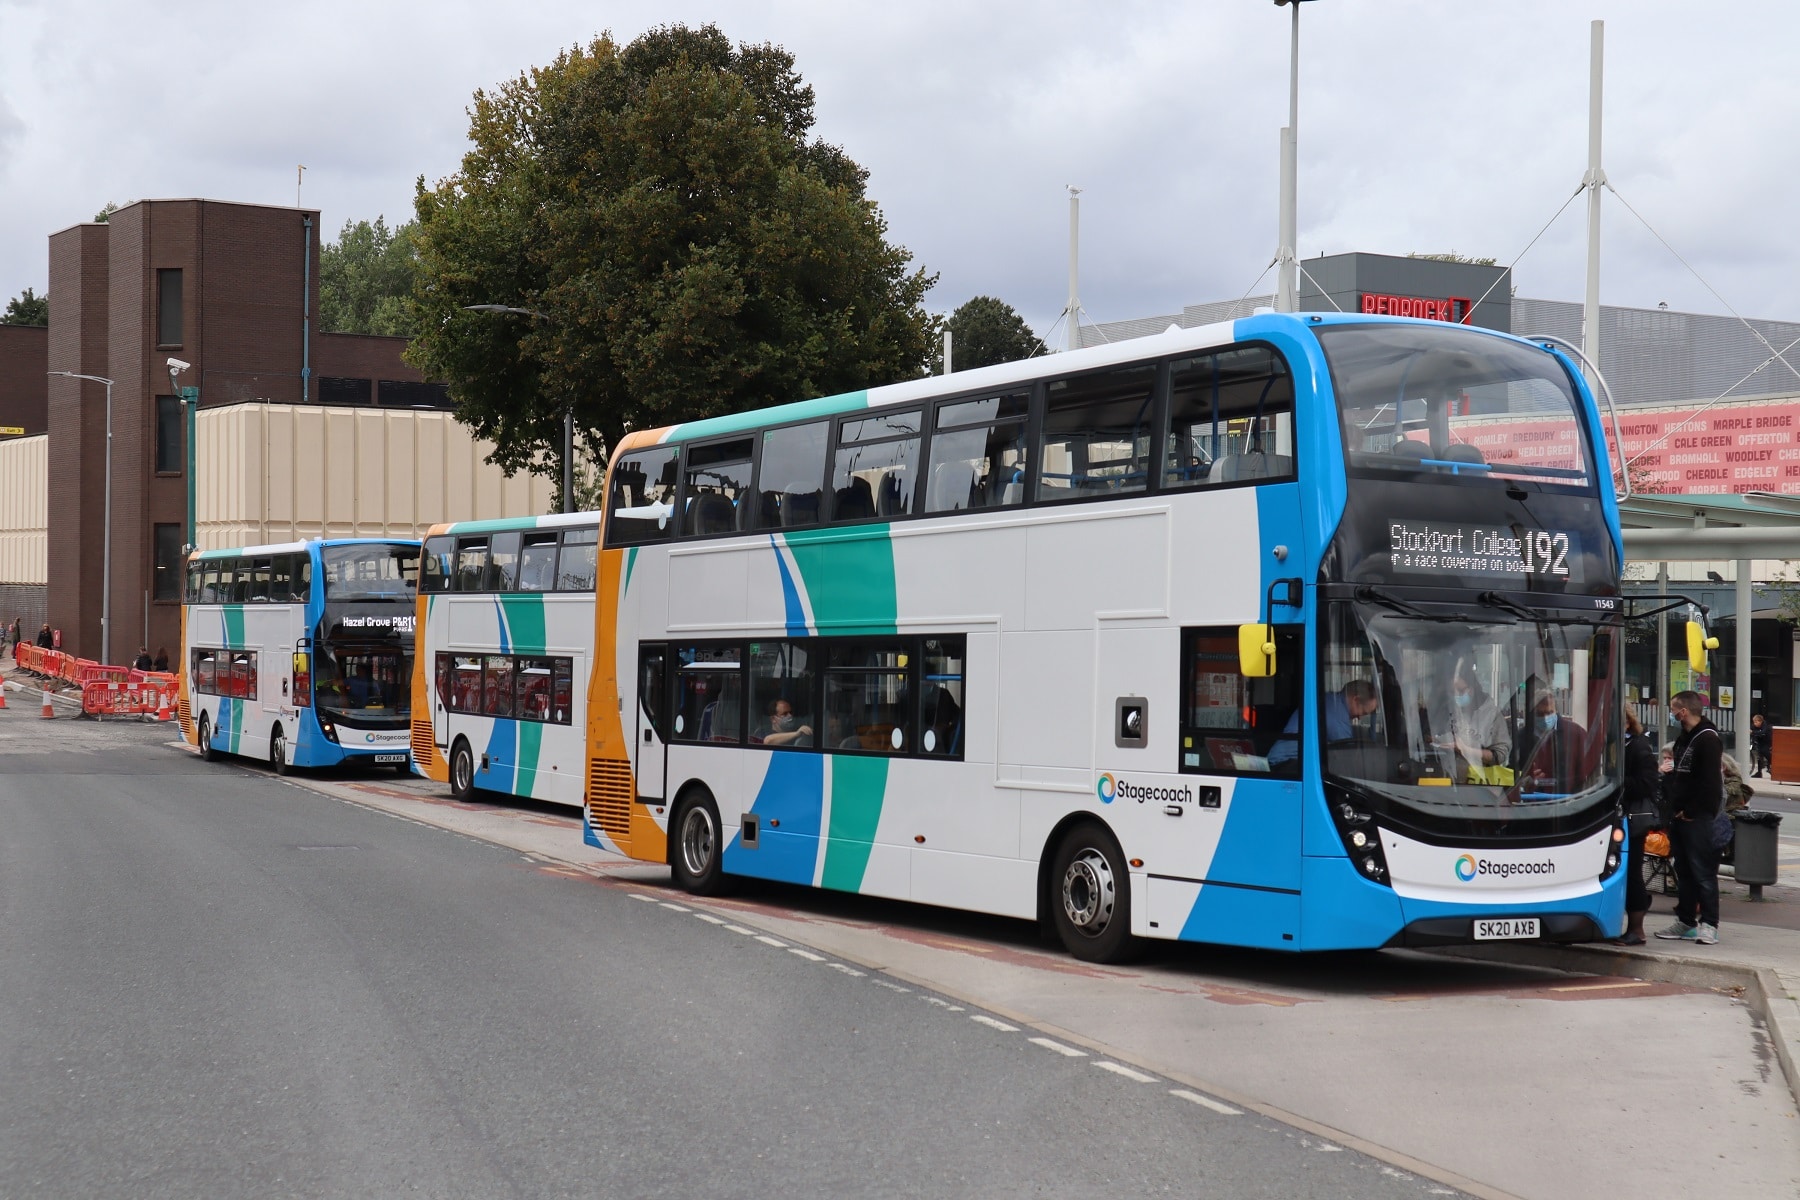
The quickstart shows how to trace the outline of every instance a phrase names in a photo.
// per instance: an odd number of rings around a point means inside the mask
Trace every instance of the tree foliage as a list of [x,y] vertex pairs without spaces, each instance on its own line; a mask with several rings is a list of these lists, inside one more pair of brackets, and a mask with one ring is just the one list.
[[[810,137],[814,103],[788,52],[774,45],[738,45],[710,26],[657,28],[623,47],[606,35],[473,100],[469,148],[458,174],[416,194],[420,277],[413,295],[419,329],[408,358],[431,377],[447,380],[463,420],[498,446],[493,459],[505,468],[554,469],[564,405],[572,406],[581,437],[599,452],[625,431],[861,388],[919,375],[928,361],[931,321],[921,302],[935,278],[909,266],[910,253],[887,242],[885,220],[863,192],[867,173],[838,148]],[[542,314],[527,316],[461,311],[471,304],[505,304]]]
[[[1046,346],[1012,306],[992,296],[976,296],[959,306],[942,324],[952,335],[952,371],[960,371],[1024,359],[1046,353]],[[931,365],[934,372],[942,371],[942,338],[933,348]]]
[[47,326],[49,322],[49,297],[36,295],[31,287],[26,287],[22,293],[8,302],[4,312],[0,314],[0,324]]
[[408,222],[390,231],[381,215],[374,221],[346,221],[336,242],[322,247],[320,255],[320,323],[322,331],[411,337],[414,333],[412,295],[419,267],[414,242],[416,223]]
[[1406,257],[1413,259],[1485,266],[1498,266],[1497,259],[1490,257],[1472,257],[1460,255],[1455,250],[1441,253],[1431,253],[1409,252]]
[[110,215],[119,210],[121,206],[116,202],[108,201],[92,218],[93,223],[109,223]]

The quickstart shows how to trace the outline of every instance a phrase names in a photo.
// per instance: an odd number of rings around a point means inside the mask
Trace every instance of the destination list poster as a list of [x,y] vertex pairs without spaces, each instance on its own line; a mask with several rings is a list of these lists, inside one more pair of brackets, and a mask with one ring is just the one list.
[[[1698,404],[1651,412],[1623,410],[1618,414],[1626,458],[1632,460],[1632,489],[1669,494],[1771,492],[1800,495],[1800,402],[1786,401],[1714,406],[1696,415]],[[1576,426],[1566,417],[1551,420],[1485,419],[1476,417],[1453,420],[1453,438],[1478,447],[1487,462],[1564,468],[1581,465]],[[1603,413],[1602,425],[1610,450],[1615,436],[1610,415]]]
[[1395,572],[1440,573],[1519,580],[1531,578],[1569,579],[1571,560],[1578,550],[1569,531],[1455,524],[1399,519],[1389,521],[1389,554]]

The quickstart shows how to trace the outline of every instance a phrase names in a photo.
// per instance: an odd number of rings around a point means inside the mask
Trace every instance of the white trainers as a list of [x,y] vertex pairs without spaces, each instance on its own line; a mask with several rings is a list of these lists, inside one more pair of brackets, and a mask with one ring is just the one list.
[[1697,940],[1699,927],[1688,925],[1676,918],[1667,928],[1655,932],[1654,936],[1660,939],[1692,941]]
[[1717,945],[1719,940],[1717,929],[1713,925],[1702,922],[1697,925],[1692,941],[1700,945]]

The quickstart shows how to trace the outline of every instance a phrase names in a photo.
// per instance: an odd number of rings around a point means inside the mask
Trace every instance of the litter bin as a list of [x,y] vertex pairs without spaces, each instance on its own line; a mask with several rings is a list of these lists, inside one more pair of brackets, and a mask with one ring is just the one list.
[[1779,840],[1778,829],[1782,819],[1779,813],[1761,810],[1743,809],[1733,815],[1735,829],[1734,874],[1737,881],[1751,886],[1751,899],[1761,899],[1761,886],[1777,884],[1779,868]]

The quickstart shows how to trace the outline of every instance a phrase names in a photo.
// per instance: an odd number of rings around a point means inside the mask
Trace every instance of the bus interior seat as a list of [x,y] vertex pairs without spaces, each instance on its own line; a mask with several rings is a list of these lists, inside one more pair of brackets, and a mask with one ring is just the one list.
[[694,534],[701,535],[728,532],[732,531],[737,520],[734,507],[728,498],[718,493],[704,493],[694,498]]
[[750,529],[752,524],[751,520],[755,507],[751,501],[751,495],[747,490],[740,492],[737,498],[732,501],[733,507],[733,530],[742,531]]
[[816,488],[810,491],[801,491],[802,485],[792,485],[782,496],[780,510],[782,526],[798,526],[814,524],[819,520],[820,494]]
[[1447,461],[1486,465],[1485,457],[1479,448],[1471,444],[1465,443],[1455,443],[1446,448],[1441,457]]
[[1292,474],[1292,457],[1260,451],[1250,451],[1242,453],[1224,455],[1215,461],[1208,475],[1208,481],[1214,483],[1286,476]]
[[854,475],[847,486],[836,490],[836,502],[834,518],[840,521],[862,520],[876,515],[873,492],[867,479]]
[[1390,453],[1400,457],[1420,459],[1431,457],[1432,453],[1430,446],[1416,439],[1402,437],[1396,441],[1390,449]]

